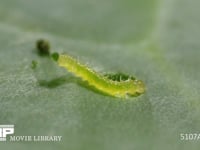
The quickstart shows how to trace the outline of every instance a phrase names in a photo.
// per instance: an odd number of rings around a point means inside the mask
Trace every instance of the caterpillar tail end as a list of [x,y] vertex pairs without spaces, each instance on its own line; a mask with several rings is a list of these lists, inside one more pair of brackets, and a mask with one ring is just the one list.
[[136,90],[136,95],[140,95],[144,93],[145,91],[145,85],[143,81],[139,80],[135,80],[134,83],[136,85],[136,89],[135,92]]

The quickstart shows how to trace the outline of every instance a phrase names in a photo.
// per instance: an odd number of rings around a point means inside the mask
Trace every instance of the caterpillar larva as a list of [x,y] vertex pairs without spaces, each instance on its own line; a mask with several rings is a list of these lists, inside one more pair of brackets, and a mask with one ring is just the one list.
[[[136,80],[135,78],[122,75],[123,74],[113,75],[108,75],[110,74],[104,75],[100,74],[89,68],[87,66],[80,63],[74,58],[66,54],[61,54],[55,53],[53,54],[52,55],[53,59],[57,61],[58,65],[65,68],[70,72],[71,72],[76,76],[82,78],[82,80],[87,81],[89,85],[90,85],[102,92],[107,94],[111,96],[122,98],[126,98],[130,96],[137,96],[143,93],[144,93],[145,89],[144,83],[140,80]],[[121,79],[118,78],[123,78]]]

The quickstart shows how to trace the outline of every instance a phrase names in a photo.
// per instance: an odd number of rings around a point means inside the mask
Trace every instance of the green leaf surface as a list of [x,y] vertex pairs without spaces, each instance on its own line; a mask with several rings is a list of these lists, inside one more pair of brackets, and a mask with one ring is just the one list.
[[[186,150],[190,149],[195,150],[199,149],[199,141],[181,141],[179,133],[200,133],[200,79],[200,41],[200,17],[200,0],[195,0],[76,0],[0,0],[0,115],[0,124],[15,124],[15,135],[63,135],[62,142],[0,142],[0,148],[6,150],[23,150],[28,149],[57,150],[159,150],[178,149]],[[53,52],[67,52],[98,71],[106,73],[113,72],[123,72],[137,77],[145,82],[147,88],[146,93],[138,97],[125,100],[102,95],[80,84],[79,80],[63,69],[57,68],[55,64],[51,63],[36,55],[35,42],[42,37],[50,41]],[[31,69],[32,60],[38,60],[42,65],[38,67],[39,73]]]

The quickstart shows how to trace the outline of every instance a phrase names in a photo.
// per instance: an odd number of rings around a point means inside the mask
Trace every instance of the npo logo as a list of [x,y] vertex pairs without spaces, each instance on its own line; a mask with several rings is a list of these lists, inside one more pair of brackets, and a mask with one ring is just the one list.
[[0,141],[6,141],[6,139],[7,135],[14,134],[14,125],[0,125]]

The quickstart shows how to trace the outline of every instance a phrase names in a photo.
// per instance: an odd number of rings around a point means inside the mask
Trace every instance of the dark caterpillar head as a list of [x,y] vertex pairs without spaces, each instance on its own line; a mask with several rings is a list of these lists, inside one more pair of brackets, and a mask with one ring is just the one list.
[[113,81],[119,81],[117,82],[129,80],[132,79],[130,80],[135,80],[135,77],[127,75],[122,73],[118,73],[114,74],[110,73],[112,74],[104,74],[105,77]]

